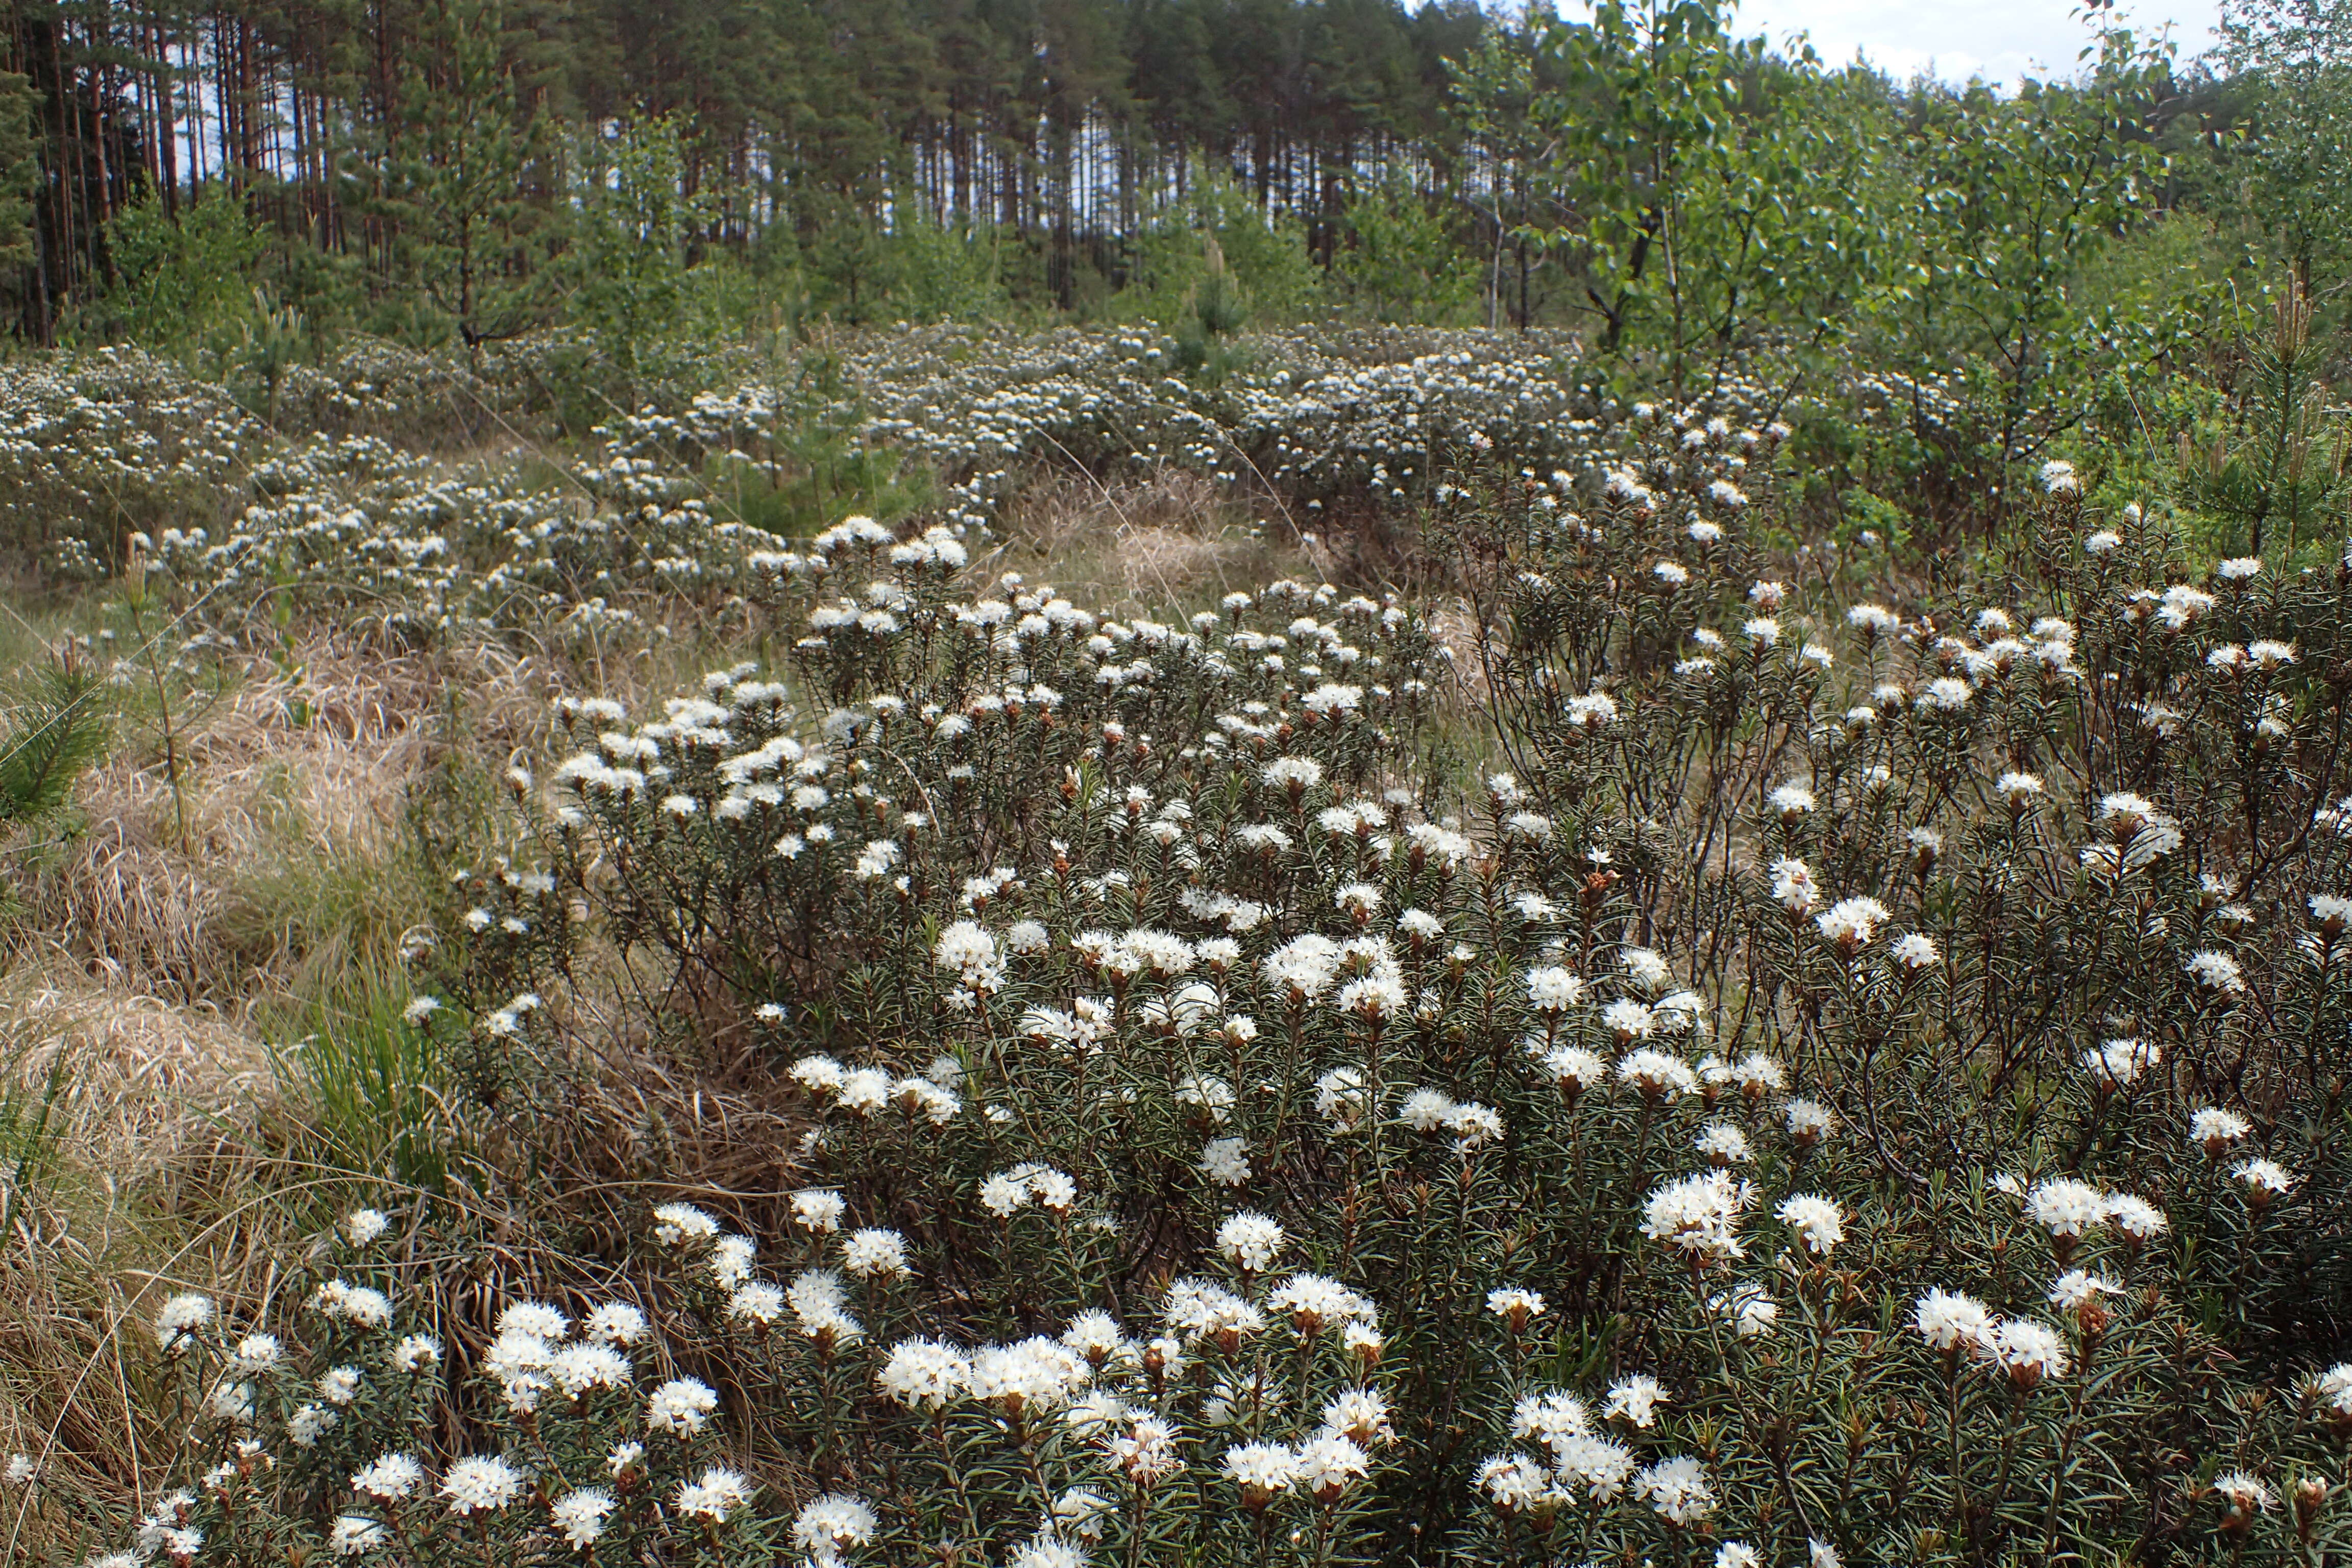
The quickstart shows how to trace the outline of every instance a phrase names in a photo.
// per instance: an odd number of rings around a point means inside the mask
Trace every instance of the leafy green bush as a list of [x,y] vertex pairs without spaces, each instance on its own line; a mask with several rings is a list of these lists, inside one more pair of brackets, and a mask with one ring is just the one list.
[[125,208],[109,228],[121,281],[106,306],[131,342],[156,350],[217,348],[251,320],[257,304],[252,275],[268,246],[268,236],[251,220],[243,203],[225,193],[171,216],[155,199]]
[[1210,276],[1223,273],[1229,286],[1265,319],[1291,321],[1310,314],[1322,294],[1322,280],[1295,221],[1272,216],[1229,175],[1214,174],[1195,181],[1181,200],[1171,201],[1133,242],[1133,278],[1139,293],[1139,315],[1161,323],[1177,323],[1189,313],[1188,304]]
[[1334,265],[1360,309],[1376,321],[1453,325],[1467,314],[1478,290],[1475,269],[1466,258],[1456,254],[1447,226],[1424,194],[1393,172],[1377,185],[1369,184],[1347,210],[1351,244]]

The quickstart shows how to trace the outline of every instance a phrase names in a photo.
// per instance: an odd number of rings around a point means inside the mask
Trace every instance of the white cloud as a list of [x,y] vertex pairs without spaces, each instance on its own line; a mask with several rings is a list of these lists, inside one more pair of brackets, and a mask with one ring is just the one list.
[[[2063,0],[1980,0],[1975,4],[1950,4],[1944,0],[1889,5],[1886,0],[1745,0],[1735,21],[1742,37],[1763,33],[1777,47],[1793,32],[1806,32],[1823,60],[1834,65],[1853,60],[1858,51],[1874,66],[1902,80],[1928,68],[1942,80],[1959,82],[1979,75],[1991,83],[2012,87],[2021,76],[2072,75],[2081,51],[2095,37],[2080,9]],[[2116,13],[2133,30],[2151,35],[2168,24],[2183,62],[2212,47],[2220,0],[2125,0]]]

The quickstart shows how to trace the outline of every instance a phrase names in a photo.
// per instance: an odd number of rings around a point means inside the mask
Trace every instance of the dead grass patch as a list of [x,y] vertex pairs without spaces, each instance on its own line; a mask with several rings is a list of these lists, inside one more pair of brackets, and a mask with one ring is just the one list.
[[16,1544],[79,1542],[77,1520],[91,1502],[131,1503],[167,1443],[140,1395],[149,1373],[139,1341],[153,1302],[170,1290],[252,1275],[274,1239],[264,1163],[247,1130],[279,1109],[266,1050],[217,1014],[93,982],[75,964],[22,964],[0,989],[0,1093],[20,1107],[47,1101],[37,1159],[20,1136],[8,1168],[23,1184],[12,1195],[9,1234],[0,1241],[0,1446],[41,1462],[40,1485],[9,1497],[0,1538]]
[[445,654],[387,655],[351,642],[320,639],[302,649],[292,674],[261,660],[236,671],[219,700],[192,711],[180,744],[181,788],[175,793],[158,751],[128,735],[117,756],[84,779],[77,798],[81,831],[32,858],[20,937],[131,994],[152,994],[240,1010],[258,997],[302,992],[305,972],[380,961],[422,910],[406,844],[406,808],[413,788],[440,765],[455,723],[468,747],[526,745],[543,721],[546,679],[530,661],[488,647]]
[[1198,610],[1231,590],[1250,590],[1285,574],[1318,579],[1321,574],[1271,503],[1255,505],[1196,473],[1171,469],[1140,479],[1108,486],[1087,476],[1058,476],[1030,485],[1007,510],[1006,542],[989,560],[997,571],[1014,570],[1049,580],[1068,596],[1108,614],[1168,616]]

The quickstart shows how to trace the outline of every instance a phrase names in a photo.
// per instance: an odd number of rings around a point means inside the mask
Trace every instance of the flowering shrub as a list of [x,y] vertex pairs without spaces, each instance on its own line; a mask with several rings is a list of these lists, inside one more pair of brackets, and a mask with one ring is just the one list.
[[[597,637],[609,627],[634,628],[646,604],[711,600],[757,586],[745,559],[782,542],[714,512],[694,476],[606,447],[574,466],[560,488],[510,462],[459,467],[367,433],[278,437],[220,391],[147,356],[109,351],[79,361],[58,356],[8,378],[0,390],[0,519],[16,531],[11,546],[66,577],[101,578],[125,568],[134,554],[174,592],[179,620],[205,637],[243,633],[257,608],[368,617],[412,639],[534,626]],[[367,407],[383,407],[381,387],[355,372]]]
[[510,472],[465,478],[371,437],[316,437],[255,468],[249,479],[259,497],[218,530],[168,528],[142,542],[205,621],[230,626],[275,595],[295,596],[310,613],[365,613],[416,638],[541,626],[592,636],[605,627],[636,626],[642,605],[676,600],[708,601],[756,585],[746,559],[783,542],[762,531],[715,516],[693,482],[611,452],[576,468],[568,490],[550,490]]
[[[743,589],[793,628],[782,663],[722,668],[652,712],[567,698],[554,755],[510,771],[500,841],[468,846],[410,1009],[488,1104],[513,1107],[614,1028],[691,1054],[714,1042],[766,1058],[808,1128],[775,1205],[650,1204],[635,1260],[657,1336],[586,1300],[508,1309],[428,1435],[397,1386],[397,1334],[336,1320],[282,1376],[212,1326],[189,1396],[268,1509],[191,1500],[154,1530],[497,1562],[594,1550],[637,1560],[1243,1563],[2315,1561],[2341,1548],[2352,1399],[2344,1059],[2352,946],[2352,795],[2338,773],[2352,572],[2284,574],[2249,558],[2199,568],[2146,516],[2096,514],[2056,462],[2014,549],[1934,590],[1879,564],[1774,555],[1784,431],[1643,406],[1614,452],[1548,472],[1476,455],[1431,479],[1428,531],[1471,609],[1450,645],[1415,604],[1282,582],[1176,624],[1100,618],[1043,584],[975,567],[950,527],[891,531],[865,520],[744,552]],[[417,1463],[415,1510],[354,1480],[397,1450]],[[379,1403],[336,1405],[346,1366]]]
[[173,522],[191,510],[210,516],[215,494],[266,446],[267,433],[218,387],[194,381],[167,363],[133,352],[104,350],[79,360],[60,355],[14,366],[0,381],[0,522],[7,547],[27,563],[37,561],[68,576],[98,574],[110,564],[121,534]]
[[301,1559],[322,1549],[333,1557],[414,1563],[571,1562],[592,1551],[612,1561],[767,1563],[781,1538],[772,1517],[751,1506],[758,1486],[725,1463],[710,1423],[718,1395],[691,1377],[640,1387],[639,1364],[666,1353],[645,1312],[622,1301],[592,1306],[575,1321],[543,1302],[507,1302],[473,1371],[494,1422],[471,1451],[442,1454],[434,1418],[452,1394],[450,1346],[404,1321],[388,1289],[392,1268],[369,1255],[391,1222],[380,1210],[361,1209],[342,1224],[336,1269],[317,1278],[286,1334],[231,1327],[214,1300],[196,1293],[172,1296],[155,1315],[155,1338],[168,1382],[197,1436],[190,1484],[162,1495],[138,1524],[131,1550],[93,1559],[110,1568],[137,1563]]
[[[1999,585],[1898,610],[1755,576],[1778,437],[1646,411],[1643,451],[1594,479],[1464,475],[1437,521],[1481,613],[1465,667],[1513,764],[1456,798],[1432,762],[1447,660],[1411,608],[1280,584],[1181,627],[1100,621],[1017,579],[958,595],[954,541],[849,525],[769,572],[809,616],[787,682],[730,669],[645,722],[593,702],[563,712],[581,750],[524,792],[533,825],[434,960],[454,1020],[551,1054],[573,998],[593,949],[658,954],[668,1019],[768,1043],[809,1105],[803,1248],[859,1283],[737,1313],[809,1342],[830,1426],[798,1437],[814,1465],[916,1473],[922,1399],[989,1405],[981,1346],[1168,1338],[1181,1377],[1108,1387],[1163,1423],[1213,1552],[1566,1558],[1687,1554],[2041,1561],[2149,1540],[2179,1552],[2322,1540],[2344,1415],[2341,1017],[2347,916],[2332,745],[2342,582],[2229,563],[2199,586],[2141,518],[2091,519],[2063,467],[2051,468],[2036,546]],[[1327,1506],[1311,1450],[1349,1390],[1379,1398],[1387,1433]],[[950,1446],[919,1503],[877,1512],[882,1538],[931,1541],[973,1484]],[[958,1530],[978,1537],[1013,1493],[1042,1516],[1052,1472],[982,1487]],[[1160,1540],[1132,1499],[1108,1510],[1105,1552]],[[1129,1364],[1116,1345],[1054,1405]]]
[[585,351],[563,339],[505,345],[481,373],[436,356],[361,343],[327,366],[291,368],[284,438],[216,387],[135,353],[51,357],[0,388],[0,474],[24,551],[47,550],[51,568],[90,578],[120,570],[137,534],[215,626],[289,596],[313,607],[382,615],[412,635],[570,622],[577,630],[630,624],[648,599],[718,600],[747,591],[746,557],[781,546],[728,510],[732,479],[772,469],[804,430],[821,430],[868,459],[936,474],[945,489],[941,521],[959,539],[987,531],[1026,465],[1078,462],[1101,474],[1177,466],[1302,503],[1308,517],[1328,503],[1397,507],[1425,491],[1437,466],[1485,445],[1541,468],[1585,470],[1615,446],[1613,407],[1579,394],[1571,340],[1431,332],[1283,332],[1255,338],[1246,372],[1211,392],[1174,374],[1172,342],[1148,330],[1025,334],[941,327],[857,338],[826,376],[715,346],[698,370],[703,389],[672,386],[594,431],[596,445],[555,487],[539,470],[501,458],[457,464],[418,450],[415,437],[530,426],[530,401],[553,362]]
[[[1474,437],[1541,468],[1581,467],[1611,445],[1602,408],[1579,392],[1576,340],[1547,331],[1512,337],[1432,331],[1284,331],[1253,334],[1238,371],[1210,390],[1181,377],[1176,340],[1150,328],[1027,332],[943,325],[869,335],[844,352],[845,390],[827,417],[857,426],[864,442],[906,449],[956,481],[954,522],[985,522],[1021,460],[1076,461],[1099,473],[1175,465],[1234,484],[1254,480],[1315,510],[1344,499],[1392,506],[1424,492],[1439,465],[1469,451]],[[754,375],[695,397],[686,407],[624,421],[618,434],[698,450],[759,449],[794,399],[764,378]]]

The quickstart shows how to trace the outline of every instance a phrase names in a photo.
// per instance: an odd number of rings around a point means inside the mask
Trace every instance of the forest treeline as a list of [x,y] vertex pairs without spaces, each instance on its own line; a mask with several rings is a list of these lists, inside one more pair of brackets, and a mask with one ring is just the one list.
[[1407,10],[1398,0],[380,0],[360,5],[294,0],[14,0],[8,66],[20,76],[11,115],[37,139],[39,201],[26,326],[37,334],[121,266],[107,226],[146,200],[173,218],[201,191],[231,188],[278,234],[360,264],[373,290],[400,279],[418,205],[476,206],[497,237],[493,270],[530,265],[552,240],[543,212],[565,193],[563,131],[675,121],[680,195],[698,200],[694,239],[749,253],[788,244],[854,290],[864,241],[911,218],[996,228],[1048,251],[1041,284],[1074,302],[1080,266],[1118,279],[1118,240],[1209,170],[1234,172],[1260,203],[1276,203],[1324,231],[1365,172],[1438,155],[1447,140],[1447,62],[1475,47],[1486,22],[1465,0]]
[[2187,209],[2325,290],[2342,250],[2345,175],[2314,147],[2340,110],[2347,39],[2341,0],[2271,0],[2234,9],[2226,57],[2184,68],[2161,42],[2086,29],[2086,60],[2061,82],[2011,93],[1890,79],[1740,36],[1730,7],[1710,0],[1602,4],[1589,21],[1484,10],[1470,0],[11,0],[0,78],[0,308],[23,339],[174,338],[229,321],[247,337],[341,326],[413,341],[480,343],[564,320],[610,328],[677,321],[687,304],[780,320],[1190,311],[1208,335],[1239,314],[1580,325],[1606,344],[1690,349],[1758,332],[1821,337],[1892,279],[1950,269],[2033,205],[2037,233],[2070,255],[2151,215]]

